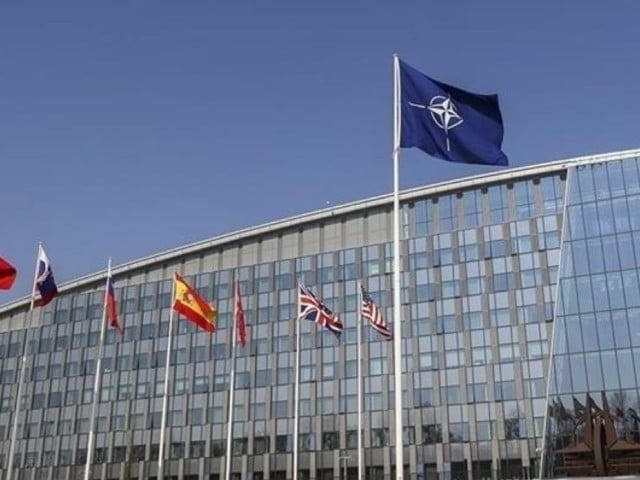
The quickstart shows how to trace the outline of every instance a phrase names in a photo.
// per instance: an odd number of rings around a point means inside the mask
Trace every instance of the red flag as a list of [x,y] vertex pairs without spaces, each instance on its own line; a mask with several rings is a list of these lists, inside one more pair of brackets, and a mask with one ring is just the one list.
[[109,274],[107,281],[106,309],[107,313],[107,318],[111,327],[115,328],[122,336],[124,333],[124,329],[120,324],[118,320],[118,316],[116,300],[114,290],[112,277]]
[[0,258],[0,289],[7,290],[11,288],[15,280],[17,275],[17,271],[14,267],[1,257]]
[[247,337],[246,325],[245,320],[244,313],[241,300],[240,291],[240,287],[238,282],[236,282],[235,301],[235,319],[237,327],[237,331],[238,339],[239,343],[244,347],[246,347]]

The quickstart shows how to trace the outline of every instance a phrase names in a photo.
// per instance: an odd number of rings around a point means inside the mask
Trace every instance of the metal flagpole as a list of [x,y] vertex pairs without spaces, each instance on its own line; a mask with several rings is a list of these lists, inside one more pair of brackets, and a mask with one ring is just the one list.
[[403,456],[402,392],[402,357],[401,353],[402,339],[401,316],[401,291],[400,224],[399,179],[399,159],[401,124],[400,101],[401,90],[400,79],[399,58],[397,54],[393,54],[394,68],[393,114],[394,120],[393,143],[393,201],[394,243],[393,247],[394,257],[393,287],[394,335],[394,388],[395,410],[395,446],[396,480],[402,480],[404,467]]
[[[293,480],[297,480],[298,476],[298,439],[299,417],[299,381],[300,359],[300,330],[301,324],[297,316],[294,324],[296,332],[296,350],[295,373],[294,396],[294,421],[293,444],[293,474],[292,476]],[[300,295],[300,287],[298,287],[298,295]],[[300,307],[298,307],[298,312],[300,311]]]
[[362,415],[363,396],[362,385],[363,380],[362,375],[362,354],[361,350],[362,340],[362,305],[363,301],[362,290],[362,284],[359,280],[358,285],[358,297],[357,330],[357,391],[358,411],[357,426],[358,430],[357,435],[358,453],[357,457],[358,461],[358,479],[361,480],[363,477],[363,462]]
[[225,476],[226,480],[230,480],[231,476],[231,454],[233,431],[232,433],[235,384],[235,374],[236,354],[237,340],[236,342],[237,328],[237,313],[235,309],[237,305],[239,293],[239,287],[236,280],[235,290],[234,317],[232,335],[232,350],[230,382],[228,413],[227,439],[225,465]]
[[41,241],[38,246],[38,251],[34,275],[29,313],[27,321],[25,336],[23,343],[23,353],[20,365],[18,388],[14,411],[12,431],[9,454],[7,472],[7,480],[12,480],[12,474],[15,451],[21,406],[21,400],[27,359],[28,339],[33,320],[33,314],[35,303],[35,292],[38,273],[38,268],[42,247]]
[[89,480],[90,474],[90,470],[93,460],[94,453],[95,429],[95,419],[97,407],[97,401],[99,393],[101,377],[101,365],[103,353],[103,349],[107,319],[107,302],[109,286],[109,281],[111,277],[111,259],[110,257],[108,263],[107,278],[105,285],[105,289],[103,309],[100,337],[96,367],[92,407],[90,419],[90,427],[87,450],[87,457],[84,476],[84,480]]
[[158,480],[163,480],[164,476],[163,467],[165,440],[165,431],[168,403],[169,377],[170,362],[172,342],[173,326],[174,313],[173,304],[175,300],[175,291],[176,279],[174,274],[172,290],[172,306],[170,311],[168,343],[166,360],[164,384],[164,391],[161,424],[161,431],[158,462]]

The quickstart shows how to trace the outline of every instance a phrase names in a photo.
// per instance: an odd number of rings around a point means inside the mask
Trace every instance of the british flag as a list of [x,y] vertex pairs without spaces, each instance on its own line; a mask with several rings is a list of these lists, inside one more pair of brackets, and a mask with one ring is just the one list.
[[334,334],[339,339],[344,328],[343,324],[338,317],[317,298],[304,284],[299,283],[299,314],[298,319],[310,320],[326,328]]
[[362,302],[362,316],[368,320],[372,327],[388,341],[392,340],[393,336],[386,323],[379,308],[378,307],[361,284]]

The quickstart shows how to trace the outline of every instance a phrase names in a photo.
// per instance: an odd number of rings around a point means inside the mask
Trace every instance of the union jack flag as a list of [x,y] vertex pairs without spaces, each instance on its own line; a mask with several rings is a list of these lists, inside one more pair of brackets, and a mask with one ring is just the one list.
[[344,328],[343,324],[338,317],[317,298],[304,284],[299,283],[299,314],[298,319],[310,320],[326,328],[334,334],[339,339]]
[[368,320],[372,327],[388,341],[392,340],[393,336],[386,323],[378,306],[377,306],[361,284],[362,300],[362,316]]

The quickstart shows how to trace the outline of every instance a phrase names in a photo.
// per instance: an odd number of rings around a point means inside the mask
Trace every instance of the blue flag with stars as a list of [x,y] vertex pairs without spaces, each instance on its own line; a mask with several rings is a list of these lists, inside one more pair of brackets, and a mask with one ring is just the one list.
[[428,154],[447,161],[462,163],[508,166],[508,159],[501,149],[503,137],[503,124],[497,95],[483,95],[472,93],[432,79],[400,60],[400,71],[401,132],[400,148],[416,147]]

